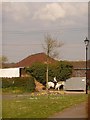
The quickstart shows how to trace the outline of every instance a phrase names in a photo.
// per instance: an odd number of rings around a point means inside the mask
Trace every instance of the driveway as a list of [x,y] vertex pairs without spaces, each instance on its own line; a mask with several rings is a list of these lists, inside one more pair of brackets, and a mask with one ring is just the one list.
[[[87,108],[87,104],[88,103],[84,102],[82,103],[81,103],[77,105],[75,105],[62,111],[63,112],[60,112],[48,118],[84,118],[82,119],[85,120],[87,117],[88,119]],[[70,120],[71,120],[72,119],[70,119]]]

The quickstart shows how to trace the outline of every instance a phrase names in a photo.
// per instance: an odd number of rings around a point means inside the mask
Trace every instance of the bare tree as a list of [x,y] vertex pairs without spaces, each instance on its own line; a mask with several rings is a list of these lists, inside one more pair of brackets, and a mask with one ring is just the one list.
[[0,63],[4,63],[8,61],[8,58],[5,56],[0,56]]
[[47,55],[48,56],[53,58],[57,58],[59,55],[59,51],[58,53],[57,49],[60,48],[63,44],[64,43],[57,41],[57,39],[52,38],[51,35],[47,34],[45,37],[45,42],[44,40],[45,44],[43,46],[44,50]]
[[6,56],[0,56],[0,68],[2,68],[2,63],[6,63],[8,60]]

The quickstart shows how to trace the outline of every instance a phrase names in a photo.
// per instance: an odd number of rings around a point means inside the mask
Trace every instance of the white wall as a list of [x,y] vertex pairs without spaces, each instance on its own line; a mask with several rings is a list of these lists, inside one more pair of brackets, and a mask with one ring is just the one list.
[[20,68],[8,68],[4,69],[0,69],[0,77],[3,77],[1,78],[5,77],[9,78],[16,77],[20,77]]

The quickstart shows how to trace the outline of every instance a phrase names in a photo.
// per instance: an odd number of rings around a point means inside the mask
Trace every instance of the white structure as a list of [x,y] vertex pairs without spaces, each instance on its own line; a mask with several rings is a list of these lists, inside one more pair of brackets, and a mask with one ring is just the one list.
[[84,77],[73,77],[68,79],[67,79],[65,83],[65,87],[64,85],[65,89],[66,90],[70,90],[70,91],[72,90],[76,91],[74,90],[78,91],[76,90],[81,90],[85,91],[86,89],[86,78]]
[[6,68],[4,69],[0,69],[0,78],[9,78],[16,77],[20,77],[20,68]]

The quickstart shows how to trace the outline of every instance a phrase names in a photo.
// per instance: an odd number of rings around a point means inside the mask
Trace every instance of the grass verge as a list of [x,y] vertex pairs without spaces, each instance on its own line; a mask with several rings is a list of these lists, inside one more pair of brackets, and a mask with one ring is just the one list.
[[23,95],[17,95],[17,96],[15,95],[12,97],[3,98],[2,103],[2,117],[5,118],[47,118],[55,113],[62,111],[64,109],[76,104],[80,103],[84,101],[87,101],[87,95],[83,94],[76,94],[72,95],[48,95],[50,96],[44,95],[37,96]]

